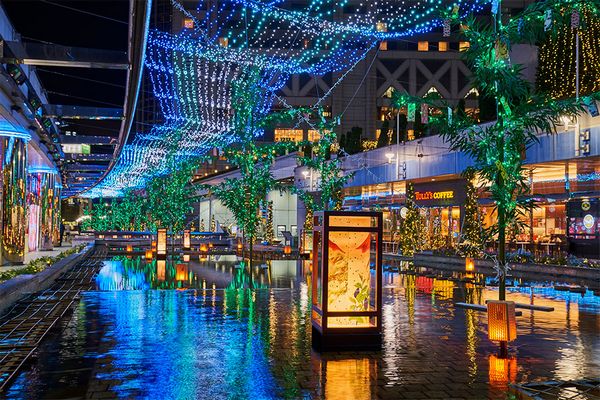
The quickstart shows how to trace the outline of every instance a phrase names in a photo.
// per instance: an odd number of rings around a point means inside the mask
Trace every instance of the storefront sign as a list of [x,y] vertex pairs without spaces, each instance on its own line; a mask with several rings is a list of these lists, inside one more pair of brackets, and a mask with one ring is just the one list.
[[454,197],[454,193],[453,189],[448,191],[438,191],[434,192],[430,191],[426,192],[415,192],[415,199],[418,200],[434,200],[449,199],[453,199]]
[[439,206],[460,206],[464,204],[466,200],[466,180],[448,180],[450,181],[445,181],[422,183],[414,183],[415,197],[415,202],[420,206],[432,207]]

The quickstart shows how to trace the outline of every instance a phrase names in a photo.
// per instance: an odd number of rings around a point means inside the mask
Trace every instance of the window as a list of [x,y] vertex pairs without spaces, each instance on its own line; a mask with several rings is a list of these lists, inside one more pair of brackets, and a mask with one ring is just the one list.
[[429,51],[429,42],[427,41],[419,41],[418,44],[418,51]]
[[194,20],[191,18],[184,18],[184,28],[189,29],[193,29],[194,27]]
[[438,43],[438,51],[440,52],[444,52],[448,51],[448,42],[442,41]]
[[228,47],[228,44],[229,38],[225,37],[220,37],[219,40],[219,45],[222,47]]
[[388,49],[388,45],[387,41],[382,41],[379,46],[379,50],[383,51],[387,51]]
[[459,41],[459,51],[463,52],[469,49],[470,48],[470,44],[469,42],[465,42],[461,41],[460,43]]
[[280,128],[274,130],[274,140],[277,142],[287,141],[298,142],[303,140],[303,130],[301,129]]

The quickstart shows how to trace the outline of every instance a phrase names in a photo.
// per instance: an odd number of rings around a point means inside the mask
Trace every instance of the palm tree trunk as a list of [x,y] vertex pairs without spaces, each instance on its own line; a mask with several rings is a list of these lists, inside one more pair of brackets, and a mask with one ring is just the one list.
[[506,235],[505,212],[503,207],[498,207],[498,222],[499,226],[498,237],[498,259],[500,271],[499,290],[499,300],[503,301],[506,297],[506,253],[505,255]]

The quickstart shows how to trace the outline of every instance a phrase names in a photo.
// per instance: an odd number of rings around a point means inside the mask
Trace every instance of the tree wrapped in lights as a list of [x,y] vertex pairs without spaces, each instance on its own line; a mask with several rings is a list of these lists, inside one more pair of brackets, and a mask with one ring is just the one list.
[[572,97],[576,95],[576,34],[579,33],[579,60],[580,96],[600,91],[600,16],[592,3],[582,1],[574,4],[570,11],[566,10],[559,17],[564,18],[573,18],[573,23],[566,21],[556,28],[554,35],[549,35],[542,43],[539,48],[538,67],[536,84],[539,91],[546,92],[555,98]]
[[406,215],[400,226],[399,233],[399,245],[400,251],[403,256],[412,257],[417,252],[422,251],[423,222],[418,208],[415,202],[414,184],[411,182],[407,182],[406,187],[406,202],[405,206],[407,210]]
[[[453,22],[461,25],[461,34],[470,44],[469,49],[463,53],[472,73],[474,85],[479,88],[481,95],[497,99],[498,117],[492,124],[478,125],[468,116],[456,113],[441,100],[426,100],[404,96],[396,99],[416,103],[424,103],[437,108],[438,114],[430,117],[430,125],[434,125],[450,143],[452,149],[464,152],[474,161],[474,168],[482,179],[489,183],[489,191],[494,202],[497,220],[490,230],[498,239],[498,253],[495,261],[500,285],[499,298],[505,300],[505,278],[507,269],[505,249],[507,228],[522,220],[535,202],[524,200],[529,191],[527,176],[523,167],[524,153],[527,148],[538,140],[536,134],[540,132],[554,132],[563,115],[575,115],[584,111],[583,104],[575,99],[556,100],[544,93],[536,93],[521,73],[523,67],[511,63],[509,56],[511,45],[518,43],[535,43],[563,27],[561,17],[549,20],[548,16],[570,15],[576,3],[560,0],[533,3],[522,14],[512,18],[505,24],[501,21],[498,3],[492,26],[484,26],[471,18],[464,20],[455,15],[449,15]],[[598,10],[598,0],[590,0],[588,4]]]
[[312,216],[315,211],[340,210],[342,206],[344,185],[351,179],[352,174],[344,174],[341,161],[336,154],[339,147],[334,129],[336,125],[335,121],[326,121],[322,115],[322,109],[317,114],[318,120],[314,127],[318,130],[320,137],[319,141],[312,146],[312,154],[306,153],[298,157],[300,165],[308,168],[317,184],[310,188],[295,186],[294,190],[305,205],[307,212],[304,228],[308,230],[312,230]]
[[186,163],[172,173],[168,175],[156,177],[149,181],[146,187],[147,205],[150,226],[154,229],[162,227],[168,228],[173,232],[177,232],[184,229],[186,217],[193,209],[192,204],[195,199],[188,187],[195,170],[195,163]]
[[267,206],[267,215],[265,225],[265,230],[264,237],[265,241],[269,243],[273,243],[275,238],[274,234],[273,215],[273,201],[268,201]]
[[96,231],[106,231],[112,229],[111,212],[109,204],[101,198],[99,200],[92,204],[91,217],[91,228]]
[[483,235],[483,230],[481,216],[478,209],[478,190],[475,184],[475,173],[473,169],[469,168],[462,174],[466,180],[466,199],[464,209],[465,213],[462,226],[459,247],[461,254],[467,257],[476,257],[481,255],[484,244]]
[[203,187],[212,195],[221,201],[225,207],[231,211],[239,228],[243,230],[244,238],[249,244],[251,265],[253,256],[253,243],[256,238],[261,218],[258,211],[260,203],[265,199],[268,192],[274,189],[283,189],[272,176],[271,169],[276,156],[285,150],[290,148],[290,143],[281,142],[270,144],[259,144],[255,140],[265,126],[283,117],[279,115],[266,116],[256,110],[261,105],[264,89],[260,74],[256,69],[248,68],[245,72],[243,78],[232,82],[232,90],[233,128],[231,134],[234,139],[235,146],[231,146],[225,149],[225,157],[228,163],[238,169],[239,178],[227,178],[218,185],[208,185]]

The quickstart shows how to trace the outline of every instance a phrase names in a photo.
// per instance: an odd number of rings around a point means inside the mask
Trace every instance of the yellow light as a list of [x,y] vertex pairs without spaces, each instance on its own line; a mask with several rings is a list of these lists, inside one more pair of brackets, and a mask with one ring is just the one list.
[[157,280],[159,281],[163,281],[165,280],[166,272],[166,261],[164,260],[157,260]]
[[510,382],[515,382],[517,377],[517,360],[515,357],[505,358],[500,358],[495,355],[490,355],[489,360],[489,381],[491,385],[495,386],[497,385],[504,386]]
[[515,340],[517,336],[516,328],[515,307],[515,303],[511,301],[488,301],[487,305],[488,321],[488,336],[491,341],[505,341],[507,342]]
[[103,235],[98,235],[99,240],[100,239],[104,239],[106,237]]
[[126,251],[128,252],[132,252],[133,250],[132,246],[131,245],[127,245],[126,247]]
[[183,261],[185,262],[189,262],[190,260],[190,255],[188,254],[184,254],[183,257]]
[[448,42],[442,41],[438,43],[438,51],[442,52],[446,52],[448,49]]
[[429,42],[427,41],[419,41],[418,44],[418,51],[428,51],[429,49]]
[[291,246],[285,246],[284,249],[284,253],[288,255],[291,254]]
[[466,258],[465,259],[465,270],[468,272],[473,272],[475,269],[475,264],[473,259],[469,257],[468,257]]
[[145,256],[146,260],[151,260],[153,258],[153,254],[152,250],[146,250],[145,252]]
[[157,245],[156,241],[152,241],[151,243],[151,247],[153,251],[156,251],[156,247]]
[[242,250],[243,246],[242,243],[238,243],[237,245],[237,249],[240,250]]
[[188,271],[187,264],[179,263],[177,264],[176,265],[176,280],[178,281],[182,281],[187,280],[188,275]]
[[113,239],[117,239],[119,237],[117,235],[113,235],[112,237]]
[[209,251],[208,250],[207,246],[206,244],[202,244],[200,247],[200,251],[203,252]]

